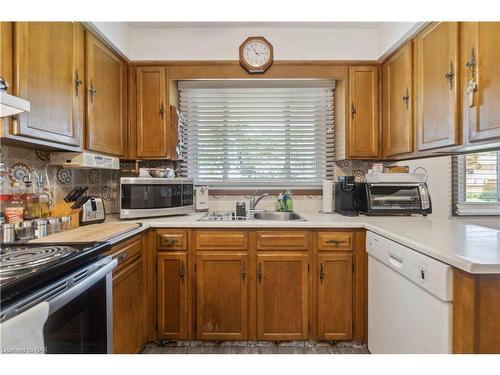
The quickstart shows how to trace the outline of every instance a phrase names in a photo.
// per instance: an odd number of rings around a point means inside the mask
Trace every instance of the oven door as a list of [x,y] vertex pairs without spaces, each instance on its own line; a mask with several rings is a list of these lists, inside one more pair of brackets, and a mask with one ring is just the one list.
[[373,213],[380,212],[396,212],[400,213],[409,212],[417,212],[421,210],[421,200],[419,192],[418,185],[412,184],[400,184],[396,185],[392,184],[371,184],[368,186],[369,204],[369,208]]
[[[113,353],[112,269],[117,265],[117,260],[106,257],[83,268],[35,292],[11,306],[3,314],[12,316],[11,327],[15,319],[24,312],[41,303],[48,303],[48,316],[43,327],[43,340],[44,352],[49,353],[73,354],[84,353]],[[31,347],[30,342],[25,342],[26,347]],[[22,325],[23,321],[21,317],[18,324]],[[16,348],[6,348],[15,351]],[[24,329],[20,325],[19,330]]]

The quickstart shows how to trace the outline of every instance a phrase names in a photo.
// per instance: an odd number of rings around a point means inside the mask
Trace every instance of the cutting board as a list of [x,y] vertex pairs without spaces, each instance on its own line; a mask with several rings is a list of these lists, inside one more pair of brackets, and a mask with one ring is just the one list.
[[30,243],[59,242],[78,242],[101,241],[105,241],[134,229],[138,228],[141,224],[133,223],[103,223],[99,224],[95,224],[84,226],[44,237],[30,241]]

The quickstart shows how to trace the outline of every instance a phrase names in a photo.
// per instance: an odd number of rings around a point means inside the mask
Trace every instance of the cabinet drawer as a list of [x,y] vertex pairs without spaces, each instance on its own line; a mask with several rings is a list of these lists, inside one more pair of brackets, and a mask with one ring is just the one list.
[[353,249],[353,232],[317,232],[317,243],[318,250],[340,250],[349,251]]
[[292,250],[307,251],[310,246],[310,238],[311,236],[309,231],[294,230],[294,231],[256,231],[257,241],[257,245],[256,243],[257,250]]
[[157,230],[158,236],[158,248],[165,250],[187,250],[188,246],[188,230]]
[[115,274],[125,266],[140,256],[142,249],[141,237],[140,235],[130,239],[125,242],[113,247],[109,253],[111,255],[118,260],[118,265],[114,272]]
[[195,232],[195,250],[247,250],[248,246],[248,232],[239,230],[200,230]]

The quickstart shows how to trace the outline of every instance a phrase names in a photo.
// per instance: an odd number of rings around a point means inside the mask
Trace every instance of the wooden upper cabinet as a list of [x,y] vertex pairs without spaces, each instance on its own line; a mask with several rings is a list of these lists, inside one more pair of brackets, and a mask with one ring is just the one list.
[[459,144],[461,132],[459,127],[457,87],[458,83],[458,22],[435,22],[422,31],[415,39],[415,56],[414,67],[416,106],[417,149],[422,151],[452,146]]
[[158,311],[158,337],[164,339],[187,339],[187,313],[188,301],[187,284],[188,280],[187,255],[184,251],[175,253],[159,253],[157,257],[158,299],[157,297]]
[[165,158],[171,157],[167,141],[168,131],[167,127],[168,121],[168,108],[166,84],[166,71],[165,67],[140,67],[136,69],[136,115],[137,137],[137,157],[152,158],[152,157]]
[[353,315],[352,311],[353,299],[353,283],[352,254],[320,254],[318,257],[318,287],[317,300],[318,322],[318,339],[323,340],[348,340],[352,339],[353,327]]
[[113,273],[113,309],[114,353],[129,354],[141,352],[144,344],[145,338],[144,328],[145,312],[143,274],[143,263],[140,257],[121,270]]
[[196,338],[202,340],[246,340],[248,332],[248,258],[245,253],[206,253],[196,255]]
[[126,79],[127,65],[107,47],[91,34],[86,32],[86,59],[87,105],[86,149],[122,157],[125,153],[126,133]]
[[82,145],[85,88],[84,83],[84,31],[80,24],[68,22],[15,22],[14,30],[14,94],[30,101],[31,105],[30,112],[18,115],[13,124],[13,134],[20,135],[35,139],[57,143],[79,149]]
[[308,338],[308,254],[298,253],[285,253],[281,254],[257,254],[257,340],[303,340]]
[[380,155],[380,132],[379,109],[379,68],[375,66],[356,66],[349,69],[349,113],[348,140],[348,154],[350,158],[378,158]]
[[413,104],[412,48],[411,40],[395,53],[389,60],[385,62],[382,68],[383,106],[383,137],[384,157],[389,157],[407,154],[413,152]]
[[500,138],[500,22],[466,22],[460,24],[460,37],[461,45],[460,49],[462,78],[461,94],[462,98],[464,133],[468,135],[468,141],[473,142]]

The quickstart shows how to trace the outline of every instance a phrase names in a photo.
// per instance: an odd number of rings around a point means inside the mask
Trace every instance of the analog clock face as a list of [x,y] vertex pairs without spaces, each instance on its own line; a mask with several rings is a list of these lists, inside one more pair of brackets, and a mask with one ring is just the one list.
[[269,46],[264,42],[260,40],[252,40],[247,43],[243,48],[243,58],[247,64],[253,67],[261,67],[269,61],[271,57],[271,51]]

